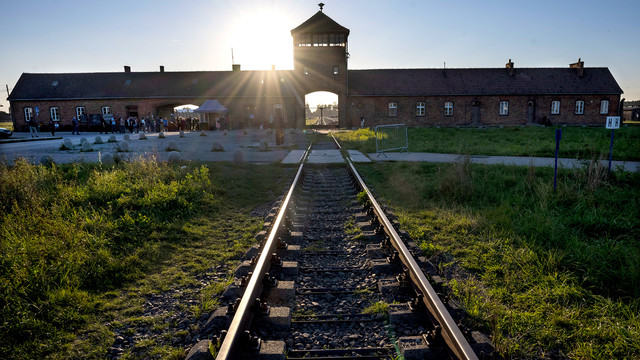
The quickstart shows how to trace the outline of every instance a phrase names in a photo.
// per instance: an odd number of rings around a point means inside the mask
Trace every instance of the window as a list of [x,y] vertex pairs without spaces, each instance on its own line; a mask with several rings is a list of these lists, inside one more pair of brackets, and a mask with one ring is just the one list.
[[425,116],[425,108],[426,110],[425,103],[423,102],[417,102],[416,105],[416,116]]
[[501,101],[499,105],[499,115],[504,116],[508,115],[509,102],[507,101]]
[[25,121],[29,121],[33,120],[33,108],[29,107],[25,108],[24,109]]
[[109,106],[103,106],[102,109],[102,115],[110,115],[111,113],[111,107]]
[[575,106],[575,114],[584,114],[584,101],[580,100],[577,100]]
[[51,120],[55,121],[59,121],[60,119],[59,112],[59,108],[57,107],[52,107],[51,106],[50,111]]
[[78,106],[80,107],[76,107],[76,117],[78,120],[83,119],[83,117],[86,113],[85,107]]
[[603,100],[601,101],[600,110],[600,114],[608,114],[609,112],[609,101],[607,100]]
[[551,114],[553,114],[555,115],[560,113],[560,101],[552,101],[551,106]]
[[444,115],[447,116],[452,116],[453,114],[453,102],[445,102],[444,107]]
[[333,73],[334,75],[338,75],[339,73],[339,68],[338,66],[334,66],[333,69]]
[[390,117],[394,117],[397,116],[397,103],[395,102],[390,102],[388,103],[389,115]]

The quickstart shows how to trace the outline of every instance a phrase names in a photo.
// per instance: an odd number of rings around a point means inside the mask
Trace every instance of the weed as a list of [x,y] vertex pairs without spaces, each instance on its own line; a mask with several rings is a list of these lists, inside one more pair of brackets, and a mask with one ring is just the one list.
[[[78,358],[74,354],[85,354],[93,358],[104,358],[113,338],[109,333],[116,328],[143,321],[154,327],[160,326],[151,319],[137,317],[143,313],[145,296],[192,283],[197,271],[229,261],[251,245],[261,225],[261,219],[249,217],[251,210],[271,200],[268,194],[281,192],[288,169],[277,167],[233,166],[229,164],[189,164],[187,168],[148,159],[109,165],[85,163],[46,166],[32,165],[24,160],[16,160],[14,166],[0,165],[0,303],[3,307],[0,331],[0,358]],[[214,284],[204,290],[198,312],[210,311],[216,306],[215,297],[223,284]],[[100,325],[111,322],[110,328]]]
[[364,314],[380,315],[382,316],[386,319],[388,319],[389,315],[389,304],[383,301],[379,301],[373,303],[361,311]]
[[[597,166],[574,170],[559,170],[558,193],[553,193],[553,169],[543,168],[470,165],[462,172],[437,164],[398,164],[358,165],[359,169],[375,187],[378,196],[391,205],[404,228],[427,254],[443,264],[441,268],[456,299],[463,305],[474,327],[490,331],[501,356],[517,358],[550,356],[580,358],[636,358],[640,356],[640,301],[640,265],[640,246],[636,240],[640,235],[640,174],[615,172],[608,180]],[[470,196],[457,196],[455,188],[448,193],[442,193],[442,176],[471,179],[467,186],[471,187]],[[396,184],[407,184],[399,189]]]

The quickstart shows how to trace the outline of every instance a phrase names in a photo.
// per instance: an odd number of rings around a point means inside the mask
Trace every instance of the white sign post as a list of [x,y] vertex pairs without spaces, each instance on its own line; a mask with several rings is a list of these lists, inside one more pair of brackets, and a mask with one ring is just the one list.
[[614,131],[615,129],[619,129],[620,125],[620,116],[608,116],[606,119],[606,129],[611,129],[611,137],[610,150],[609,159],[608,174],[610,174],[611,169],[612,157],[613,143],[614,135]]

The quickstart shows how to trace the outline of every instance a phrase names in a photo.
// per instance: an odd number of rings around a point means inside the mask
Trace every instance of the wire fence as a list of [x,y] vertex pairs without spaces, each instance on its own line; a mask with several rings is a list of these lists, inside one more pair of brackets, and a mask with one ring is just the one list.
[[394,151],[399,150],[400,152],[404,151],[408,152],[408,139],[407,126],[404,124],[394,124],[390,125],[379,125],[375,127],[376,145],[376,151],[378,155],[383,154],[388,151]]

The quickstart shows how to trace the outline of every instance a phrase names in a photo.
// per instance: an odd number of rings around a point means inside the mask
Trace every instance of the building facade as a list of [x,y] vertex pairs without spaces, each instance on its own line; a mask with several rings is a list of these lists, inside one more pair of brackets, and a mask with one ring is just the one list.
[[242,71],[239,65],[233,65],[233,71],[165,72],[162,65],[158,72],[132,72],[128,66],[118,73],[22,74],[9,97],[16,130],[26,130],[29,119],[46,125],[51,120],[58,122],[63,128],[70,127],[73,117],[85,120],[107,116],[124,117],[168,117],[176,106],[188,104],[198,105],[209,99],[217,100],[228,108],[232,128],[256,127],[267,122],[276,109],[282,109],[285,127],[300,128],[305,126],[305,96],[316,91],[327,91],[339,96],[339,127],[357,127],[363,117],[368,125],[403,123],[412,126],[478,126],[543,124],[602,125],[607,116],[621,115],[620,101],[622,90],[607,68],[585,68],[581,59],[565,68],[517,68],[510,59],[503,68],[349,70],[348,38],[350,31],[330,18],[321,10],[291,31],[294,52],[294,69],[283,71]]

